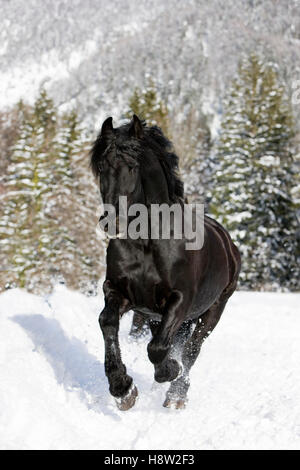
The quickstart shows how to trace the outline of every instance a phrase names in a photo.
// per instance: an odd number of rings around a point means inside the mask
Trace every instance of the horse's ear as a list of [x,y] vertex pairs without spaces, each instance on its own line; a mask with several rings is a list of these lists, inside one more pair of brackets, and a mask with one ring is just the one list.
[[108,117],[103,123],[102,125],[101,132],[101,136],[108,136],[113,133],[113,127],[112,123],[113,119],[112,117]]
[[134,113],[129,129],[129,135],[136,138],[141,138],[143,135],[143,127],[142,123],[138,117]]

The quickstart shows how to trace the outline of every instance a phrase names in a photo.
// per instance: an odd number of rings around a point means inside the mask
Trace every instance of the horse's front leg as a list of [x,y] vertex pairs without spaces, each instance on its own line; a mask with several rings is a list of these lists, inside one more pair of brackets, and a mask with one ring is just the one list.
[[173,339],[183,321],[183,294],[175,289],[171,294],[167,301],[165,309],[161,323],[154,329],[152,328],[153,337],[151,341],[148,345],[148,354],[150,361],[154,364],[155,372],[155,380],[158,382],[173,381],[181,373],[181,368],[177,360],[170,358],[169,352],[170,354]]
[[110,393],[115,397],[117,405],[120,410],[127,410],[134,405],[138,394],[131,377],[127,375],[126,368],[121,359],[121,355],[118,336],[120,318],[125,312],[129,310],[129,302],[120,294],[116,290],[112,289],[109,281],[105,281],[104,285],[105,301],[105,306],[99,317],[99,323],[103,334],[105,345],[105,372],[108,379]]

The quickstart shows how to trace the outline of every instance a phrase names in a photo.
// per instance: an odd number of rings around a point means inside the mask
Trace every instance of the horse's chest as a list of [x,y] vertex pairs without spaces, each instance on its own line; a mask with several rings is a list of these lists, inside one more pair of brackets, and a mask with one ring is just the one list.
[[160,276],[159,268],[151,252],[146,252],[137,256],[129,262],[126,268],[126,284],[127,294],[134,308],[138,308],[146,313],[155,312],[159,312],[164,289],[164,282],[161,275]]

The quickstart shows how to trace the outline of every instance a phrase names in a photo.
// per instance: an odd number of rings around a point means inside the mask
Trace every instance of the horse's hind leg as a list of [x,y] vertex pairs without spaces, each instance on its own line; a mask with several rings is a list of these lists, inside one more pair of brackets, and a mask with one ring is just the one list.
[[155,380],[160,383],[173,380],[180,374],[180,366],[177,360],[170,357],[172,342],[182,323],[183,310],[182,295],[179,291],[174,290],[169,298],[165,309],[165,313],[161,321],[155,325],[150,323],[153,338],[148,345],[148,357],[153,364],[155,369]]
[[189,372],[196,360],[200,352],[202,344],[216,326],[222,314],[228,299],[224,299],[226,300],[218,301],[198,319],[197,323],[193,332],[189,339],[187,340],[182,349],[182,354],[183,374],[177,379],[172,382],[168,391],[167,392],[165,401],[163,405],[165,407],[173,407],[177,409],[184,408],[187,400],[187,393],[190,385],[189,376]]

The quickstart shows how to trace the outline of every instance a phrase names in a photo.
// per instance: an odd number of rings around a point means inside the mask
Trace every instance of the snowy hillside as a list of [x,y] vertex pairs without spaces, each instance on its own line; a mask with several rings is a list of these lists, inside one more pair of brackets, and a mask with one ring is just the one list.
[[103,367],[103,342],[96,320],[102,304],[102,298],[87,297],[59,286],[49,298],[38,297],[21,290],[10,290],[0,295],[0,449],[223,449],[300,448],[300,403],[299,399],[300,377],[300,344],[299,340],[300,322],[299,310],[300,294],[260,293],[235,293],[218,326],[206,343],[191,375],[190,401],[186,410],[179,411],[163,409],[164,386],[151,390],[153,379],[152,367],[146,355],[146,340],[135,344],[128,339],[131,315],[122,319],[121,344],[124,360],[139,389],[140,397],[135,407],[127,412],[119,412],[109,394]]
[[243,54],[255,50],[268,50],[275,59],[284,65],[284,72],[288,77],[298,74],[297,65],[299,58],[299,0],[288,0],[277,2],[271,0],[257,1],[249,0],[245,1],[227,0],[224,8],[224,0],[186,0],[182,3],[175,0],[151,0],[113,0],[109,2],[102,0],[26,0],[0,0],[1,13],[0,26],[0,79],[1,83],[0,100],[2,107],[13,104],[21,97],[32,102],[41,84],[45,86],[57,104],[64,106],[70,104],[77,106],[81,114],[95,124],[95,118],[101,120],[108,113],[119,117],[123,113],[135,86],[145,86],[147,74],[153,77],[170,108],[179,110],[192,102],[196,107],[205,106],[207,112],[211,112],[211,101],[216,112],[220,105],[220,92],[226,88]]

